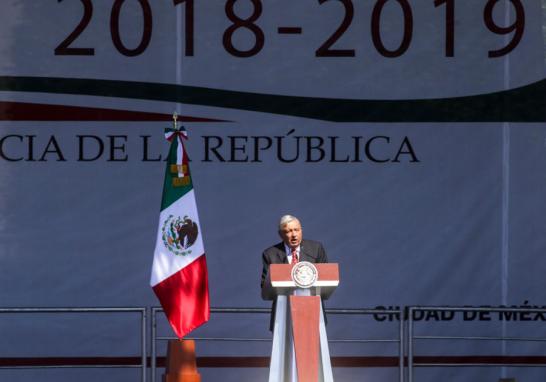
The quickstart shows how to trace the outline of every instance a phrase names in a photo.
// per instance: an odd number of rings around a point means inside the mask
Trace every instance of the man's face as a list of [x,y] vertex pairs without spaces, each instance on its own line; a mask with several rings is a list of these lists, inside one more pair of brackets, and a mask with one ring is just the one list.
[[298,220],[292,220],[280,229],[279,233],[283,241],[291,248],[296,248],[300,245],[302,238],[302,231],[300,223]]

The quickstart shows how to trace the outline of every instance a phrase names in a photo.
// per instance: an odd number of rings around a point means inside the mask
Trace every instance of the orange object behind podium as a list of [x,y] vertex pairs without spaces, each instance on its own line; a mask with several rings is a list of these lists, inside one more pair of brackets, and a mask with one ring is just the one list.
[[200,374],[197,371],[195,351],[195,344],[194,340],[170,340],[168,344],[166,366],[166,373],[163,375],[162,382],[201,382]]

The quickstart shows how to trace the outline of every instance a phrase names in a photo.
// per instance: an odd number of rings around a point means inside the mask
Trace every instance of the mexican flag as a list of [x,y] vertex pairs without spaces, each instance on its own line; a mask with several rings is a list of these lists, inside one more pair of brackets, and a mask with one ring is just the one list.
[[181,338],[208,320],[210,315],[209,304],[208,279],[204,248],[187,154],[183,142],[188,137],[184,128],[177,129],[175,116],[174,129],[165,129],[165,136],[170,142],[170,147],[163,189],[163,194],[150,284],[155,292],[176,335]]

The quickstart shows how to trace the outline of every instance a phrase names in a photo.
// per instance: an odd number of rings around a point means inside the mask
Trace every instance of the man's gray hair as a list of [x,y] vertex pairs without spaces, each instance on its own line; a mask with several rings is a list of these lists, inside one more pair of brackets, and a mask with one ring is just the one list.
[[291,215],[285,215],[283,216],[282,216],[279,222],[279,230],[282,230],[283,227],[290,222],[295,220],[299,222],[299,219]]

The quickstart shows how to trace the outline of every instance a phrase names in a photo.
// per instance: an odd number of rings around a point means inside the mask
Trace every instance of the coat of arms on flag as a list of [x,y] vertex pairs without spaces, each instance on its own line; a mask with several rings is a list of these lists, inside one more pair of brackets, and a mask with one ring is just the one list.
[[176,255],[182,255],[182,256],[193,253],[192,252],[191,248],[197,239],[199,234],[199,230],[196,223],[186,216],[182,218],[170,215],[163,224],[162,229],[162,238],[166,248]]
[[181,338],[208,320],[210,315],[207,271],[204,246],[202,239],[188,157],[184,144],[187,134],[183,126],[178,129],[176,113],[174,117],[174,128],[165,129],[165,135],[170,144],[169,154],[166,168],[160,216],[150,283],[161,304],[176,335]]

